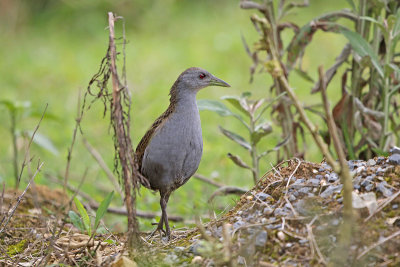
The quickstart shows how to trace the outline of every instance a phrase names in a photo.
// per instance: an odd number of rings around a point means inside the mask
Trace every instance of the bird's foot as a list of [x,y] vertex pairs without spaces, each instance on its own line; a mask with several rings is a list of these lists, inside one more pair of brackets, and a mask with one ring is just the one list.
[[151,225],[157,225],[157,227],[147,238],[147,242],[151,238],[158,232],[160,236],[161,240],[162,238],[162,233],[166,234],[165,230],[163,228],[163,224],[158,223],[154,223]]

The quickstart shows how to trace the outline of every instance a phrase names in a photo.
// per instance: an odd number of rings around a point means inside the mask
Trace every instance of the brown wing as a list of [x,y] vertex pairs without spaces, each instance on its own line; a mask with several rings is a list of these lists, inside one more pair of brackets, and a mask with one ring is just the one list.
[[142,162],[144,154],[145,151],[147,147],[155,133],[158,128],[162,126],[163,123],[167,120],[169,116],[173,113],[174,107],[173,105],[170,105],[166,111],[159,117],[157,118],[150,128],[145,134],[139,143],[136,149],[135,154],[135,160],[138,166],[139,173],[140,171],[141,173]]
[[177,99],[177,88],[179,81],[180,76],[184,73],[182,73],[174,83],[170,90],[170,104],[166,111],[159,117],[157,118],[150,128],[145,134],[139,143],[136,149],[135,154],[135,161],[137,165],[139,173],[140,172],[141,172],[143,156],[146,149],[157,129],[162,126],[162,125],[174,111],[176,105]]

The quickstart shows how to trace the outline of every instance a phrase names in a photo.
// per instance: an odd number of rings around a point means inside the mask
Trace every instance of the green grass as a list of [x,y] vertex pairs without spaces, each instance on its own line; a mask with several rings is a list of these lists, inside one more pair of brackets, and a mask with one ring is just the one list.
[[[156,117],[168,106],[168,91],[179,74],[188,67],[195,66],[203,67],[231,84],[231,88],[207,88],[199,93],[198,98],[218,99],[224,95],[237,95],[244,91],[251,91],[256,98],[267,96],[271,82],[268,74],[257,74],[253,83],[249,84],[249,68],[251,63],[242,46],[241,33],[250,45],[258,39],[249,18],[253,11],[239,10],[238,1],[227,0],[219,1],[176,1],[143,1],[117,1],[75,1],[68,3],[64,1],[55,2],[45,9],[35,8],[32,14],[22,8],[16,24],[10,24],[7,15],[0,24],[0,33],[2,37],[2,48],[0,52],[0,99],[30,101],[36,109],[41,110],[49,103],[48,112],[57,116],[59,121],[44,120],[39,131],[49,137],[61,153],[57,156],[34,146],[31,153],[45,162],[44,171],[62,175],[65,169],[67,150],[71,141],[79,89],[85,90],[88,82],[97,69],[107,47],[108,37],[106,12],[111,10],[124,17],[127,24],[127,77],[133,100],[132,117],[132,134],[135,145]],[[199,172],[207,176],[218,174],[218,181],[225,184],[250,188],[252,184],[251,174],[234,166],[226,156],[228,152],[241,155],[247,161],[245,151],[221,135],[218,130],[218,124],[235,131],[240,131],[240,125],[231,118],[222,118],[208,111],[201,112],[204,141],[204,153]],[[101,170],[78,139],[73,155],[71,171],[71,183],[77,185],[87,167],[88,173],[82,189],[100,202],[112,187]],[[196,214],[205,214],[210,208],[207,201],[214,188],[192,179],[189,183],[175,192],[170,199],[169,212],[191,218]],[[344,37],[335,34],[317,33],[311,45],[307,48],[303,63],[304,68],[309,71],[312,77],[317,78],[317,66],[321,64],[326,68],[331,65],[345,43]],[[108,127],[108,117],[102,118],[102,106],[100,102],[87,111],[81,127],[86,137],[101,154],[111,167],[113,162],[113,149]],[[8,187],[13,186],[11,140],[8,132],[9,122],[6,110],[0,107],[0,152],[0,181],[5,180]],[[304,23],[323,12],[348,7],[345,0],[332,2],[313,0],[310,8],[298,11],[289,18]],[[320,102],[320,96],[310,96],[311,84],[306,82],[294,74],[289,80],[303,101],[309,104]],[[138,201],[138,209],[159,211],[158,197],[143,188]],[[212,207],[220,211],[229,204],[233,205],[234,197],[217,198]],[[272,148],[281,139],[277,131],[262,144],[262,148]],[[32,130],[38,119],[28,119],[19,120],[19,129]],[[321,157],[316,148],[309,143],[307,159],[320,162]],[[332,103],[338,100],[339,80],[337,76],[330,89]],[[269,170],[276,157],[272,155],[261,162],[261,173]],[[59,186],[50,183],[41,175],[37,181],[52,187]],[[122,224],[118,218],[115,228],[119,230]],[[289,33],[284,37],[289,38],[293,35]],[[117,22],[117,32],[121,29]]]

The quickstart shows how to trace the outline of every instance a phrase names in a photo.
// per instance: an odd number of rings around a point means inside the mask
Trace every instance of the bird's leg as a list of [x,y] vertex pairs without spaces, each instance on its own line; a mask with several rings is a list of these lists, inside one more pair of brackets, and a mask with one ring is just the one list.
[[[170,236],[170,230],[168,222],[167,213],[166,211],[167,203],[169,199],[170,193],[168,193],[160,192],[160,203],[162,214],[160,220],[157,225],[157,228],[151,233],[147,239],[150,239],[156,232],[160,232],[160,237],[162,237],[162,236],[161,232],[165,233],[167,237],[168,240]],[[165,222],[166,227],[166,231],[165,232],[163,228]]]
[[161,198],[160,203],[162,211],[162,217],[164,221],[166,229],[166,236],[169,241],[170,237],[170,229],[168,219],[167,210],[166,210],[170,194],[169,191],[168,193],[162,194],[161,193]]

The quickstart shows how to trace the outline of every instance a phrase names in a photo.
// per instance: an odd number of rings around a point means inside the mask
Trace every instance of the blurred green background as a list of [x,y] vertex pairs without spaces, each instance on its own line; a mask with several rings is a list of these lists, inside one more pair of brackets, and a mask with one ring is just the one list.
[[[125,18],[128,43],[126,48],[128,85],[132,93],[132,135],[135,146],[154,119],[167,108],[169,89],[180,73],[188,67],[196,66],[204,68],[231,84],[231,88],[210,87],[200,92],[197,99],[217,99],[225,95],[238,95],[245,91],[251,91],[254,98],[269,97],[270,78],[268,73],[255,74],[254,82],[250,84],[249,68],[252,62],[245,52],[241,39],[242,34],[250,46],[258,37],[249,18],[255,11],[240,9],[237,0],[157,0],[92,0],[0,0],[0,100],[29,101],[34,112],[28,116],[18,117],[17,126],[19,130],[33,130],[45,105],[49,104],[48,113],[56,118],[45,118],[38,132],[51,139],[58,153],[53,153],[34,145],[31,154],[45,162],[42,174],[36,179],[37,183],[56,188],[60,186],[45,179],[44,172],[62,176],[65,171],[67,152],[70,145],[75,121],[79,90],[85,90],[90,79],[97,70],[108,44],[107,12],[112,11]],[[209,111],[201,111],[204,142],[204,155],[198,172],[223,184],[251,188],[253,183],[250,172],[237,167],[226,157],[226,153],[238,154],[247,162],[247,152],[219,133],[218,125],[243,134],[241,126],[232,118],[219,116]],[[196,213],[208,217],[208,211],[219,213],[233,205],[237,197],[217,197],[210,206],[206,201],[215,189],[195,179],[191,180],[171,196],[168,207],[169,213],[181,215],[190,220]],[[78,138],[72,157],[70,183],[77,186],[87,167],[89,172],[81,189],[100,202],[112,188],[111,184]],[[344,37],[336,34],[318,32],[306,50],[302,65],[315,80],[318,65],[331,66],[345,43]],[[113,149],[107,116],[103,118],[103,106],[99,101],[86,113],[82,123],[83,134],[101,154],[111,169],[113,164]],[[0,182],[5,181],[8,189],[14,185],[9,113],[0,105]],[[320,14],[348,7],[346,0],[331,1],[325,0],[311,0],[308,8],[297,10],[285,19],[302,25]],[[320,96],[309,94],[312,84],[293,73],[289,81],[304,102],[314,104],[319,102]],[[140,210],[159,212],[159,197],[143,188],[137,202]],[[260,146],[264,149],[272,148],[282,139],[277,128]],[[114,230],[123,230],[125,222],[121,217],[107,215]],[[272,154],[261,162],[261,173],[268,171],[275,162],[277,156]],[[306,160],[321,161],[322,157],[311,145],[307,149]],[[332,104],[339,100],[338,90],[330,90]],[[152,228],[149,221],[141,220],[142,229]],[[339,80],[336,76],[330,87],[339,87]],[[288,43],[293,34],[287,31],[284,42]],[[24,149],[19,141],[20,161],[23,157]],[[121,23],[117,23],[117,35],[121,36]],[[115,198],[114,205],[121,205],[121,201]],[[29,178],[23,175],[23,186]],[[271,120],[266,112],[266,120]]]

